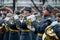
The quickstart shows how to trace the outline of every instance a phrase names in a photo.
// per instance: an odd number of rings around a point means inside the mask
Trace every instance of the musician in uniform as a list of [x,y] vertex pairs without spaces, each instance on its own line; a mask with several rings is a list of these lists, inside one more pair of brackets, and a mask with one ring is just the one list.
[[[20,38],[21,32],[20,28],[21,24],[20,19],[20,13],[17,9],[17,11],[15,11],[14,18],[16,22],[17,29],[19,30],[18,35],[19,33],[19,40]],[[17,18],[19,19],[16,19]]]
[[10,30],[9,35],[9,40],[19,40],[19,36],[18,31],[16,24],[16,21],[14,21],[18,19],[18,17],[17,17],[12,14],[11,16],[7,18],[7,25],[8,25]]
[[[30,30],[33,31],[34,33],[37,34],[37,39],[36,40],[42,40],[42,36],[43,34],[42,33],[44,32],[44,29],[46,26],[49,25],[51,22],[50,20],[47,20],[45,21],[45,24],[43,24],[41,27],[40,25],[36,22],[36,18],[35,15],[31,15],[27,17],[27,19],[28,21],[27,21],[28,27]],[[46,24],[47,23],[47,24]]]
[[45,30],[45,32],[43,36],[42,40],[60,40],[60,35],[59,37],[60,33],[60,14],[57,14],[56,17],[56,21],[52,22],[51,25],[48,26]]
[[4,28],[5,30],[4,26],[4,23],[1,11],[0,14],[0,40],[3,40],[4,34],[5,32]]
[[7,13],[6,18],[5,16],[4,21],[5,29],[4,40],[9,40],[9,35],[10,29],[8,25],[7,26],[7,22],[10,18],[11,16],[12,18],[12,13]]
[[[16,23],[19,23],[17,21],[20,21],[20,12],[19,11],[15,11],[14,18],[16,21]],[[17,27],[20,31],[20,26],[17,24],[19,26]],[[16,19],[17,18],[19,19]],[[20,23],[20,25],[21,25],[21,24]]]
[[54,8],[54,11],[53,9],[52,13],[54,16],[55,17],[57,16],[55,15],[59,12],[58,8]]
[[[36,40],[42,40],[42,38],[44,31],[47,26],[51,24],[52,21],[54,21],[51,13],[51,10],[54,10],[50,8],[53,8],[49,5],[48,5],[44,7],[43,13],[43,17],[39,20],[40,22],[41,23],[37,23],[36,20],[32,21],[31,24],[33,26],[34,26],[36,34],[37,32],[37,36]],[[35,18],[31,16],[32,19],[33,19]]]
[[30,15],[31,13],[31,8],[29,7],[25,7],[23,11],[22,17],[23,16],[21,23],[21,28],[20,26],[21,30],[20,40],[32,40],[31,36],[31,32],[30,31],[27,27],[26,21],[26,17]]

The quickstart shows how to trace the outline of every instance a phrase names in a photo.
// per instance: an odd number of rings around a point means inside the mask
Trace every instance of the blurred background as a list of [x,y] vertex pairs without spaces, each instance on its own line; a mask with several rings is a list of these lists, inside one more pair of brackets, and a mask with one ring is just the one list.
[[29,6],[35,9],[37,10],[35,11],[39,11],[37,9],[41,10],[43,5],[46,3],[47,3],[53,6],[53,7],[57,7],[60,11],[60,0],[0,0],[0,9],[2,7],[6,7],[11,8],[14,12],[16,10],[20,10],[22,7]]

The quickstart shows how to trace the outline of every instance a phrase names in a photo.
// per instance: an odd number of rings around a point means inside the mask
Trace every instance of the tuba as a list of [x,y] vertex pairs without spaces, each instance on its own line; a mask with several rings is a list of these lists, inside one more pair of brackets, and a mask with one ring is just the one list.
[[45,33],[43,35],[42,39],[45,40],[59,40],[59,39],[53,30],[51,25],[49,26],[45,29]]

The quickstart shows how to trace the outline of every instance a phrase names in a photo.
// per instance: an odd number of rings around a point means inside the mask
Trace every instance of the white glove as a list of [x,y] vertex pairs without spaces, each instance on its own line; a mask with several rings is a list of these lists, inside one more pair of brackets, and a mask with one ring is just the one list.
[[54,26],[59,23],[56,21],[55,21],[51,23],[51,26]]
[[9,21],[9,19],[11,18],[7,17],[3,20]]
[[36,20],[36,19],[35,15],[31,15],[27,17],[27,19],[31,19],[32,22]]
[[35,28],[30,27],[32,26],[27,26],[28,29],[34,32],[35,30]]
[[42,40],[45,40],[46,36],[45,32],[42,37]]
[[16,15],[14,17],[15,20],[20,18]]
[[6,25],[4,24],[3,22],[2,26]]

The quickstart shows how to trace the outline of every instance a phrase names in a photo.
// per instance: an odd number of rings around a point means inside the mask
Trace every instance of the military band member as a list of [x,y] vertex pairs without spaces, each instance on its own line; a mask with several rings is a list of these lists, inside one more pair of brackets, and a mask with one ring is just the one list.
[[[32,24],[35,28],[35,33],[37,30],[37,39],[35,40],[42,40],[42,38],[44,31],[47,26],[51,24],[51,22],[55,19],[52,19],[51,9],[52,10],[51,8],[53,8],[49,5],[48,5],[44,7],[43,13],[43,17],[41,19],[40,21],[39,19],[40,23],[37,23],[36,20],[31,22],[31,26]],[[30,18],[35,19],[33,17]],[[50,7],[50,8],[49,9],[49,7]]]
[[57,14],[56,17],[56,21],[52,22],[50,26],[49,26],[45,29],[45,33],[44,34],[42,40],[60,40],[60,35],[59,37],[60,33],[60,14]]
[[50,20],[54,21],[55,19],[52,13],[52,12],[54,9],[51,5],[47,4],[43,5],[43,17],[44,19],[51,18],[53,18]]
[[27,28],[32,31],[31,32],[32,37],[31,35],[32,39],[32,40],[36,40],[36,33],[35,28],[36,27],[32,26],[31,22],[36,21],[36,19],[35,15],[31,15],[27,17],[27,22],[26,20]]
[[6,28],[4,36],[4,40],[9,40],[9,35],[10,29],[8,25],[7,26],[7,22],[10,18],[11,16],[12,18],[12,13],[8,13],[5,18],[4,20],[5,30]]
[[59,12],[58,8],[54,8],[52,12],[52,13],[54,16],[55,17],[57,16],[55,15]]
[[27,28],[26,19],[26,17],[30,15],[31,13],[31,8],[29,7],[25,7],[23,11],[23,15],[21,16],[23,16],[22,20],[23,20],[21,23],[21,28],[20,26],[21,30],[21,33],[20,40],[32,40],[31,36],[32,38],[30,30]]
[[[17,23],[18,23],[19,20],[20,22],[20,12],[19,11],[15,11],[14,18],[16,22]],[[20,31],[20,26],[17,24],[17,27]],[[20,25],[21,25],[21,24],[20,23]]]
[[52,21],[54,21],[54,18],[52,14],[51,13],[53,9],[53,7],[49,5],[45,4],[43,8],[43,14],[42,18],[39,19],[40,23],[39,21],[39,26],[37,35],[37,39],[35,40],[42,40],[42,38],[44,31],[47,26],[51,24]]
[[[19,33],[19,38],[20,40],[21,31],[20,26],[21,28],[20,16],[20,12],[19,11],[15,11],[14,18],[16,22],[17,29],[19,30],[18,35]],[[17,19],[16,20],[16,18],[17,18]]]
[[18,19],[18,16],[16,19],[13,14],[11,16],[7,18],[7,24],[10,28],[9,36],[9,40],[19,40],[19,36],[17,27],[16,26],[16,21],[14,21]]
[[5,31],[4,28],[4,24],[3,20],[2,13],[0,13],[0,40],[3,40],[4,35]]
[[[51,21],[50,20],[46,20],[44,24],[40,26],[36,21],[36,19],[35,15],[31,15],[27,17],[27,20],[28,28],[35,33],[37,33],[37,39],[35,40],[42,40],[42,36],[44,32],[45,27],[51,23]],[[47,24],[46,25],[46,23],[47,23]]]

